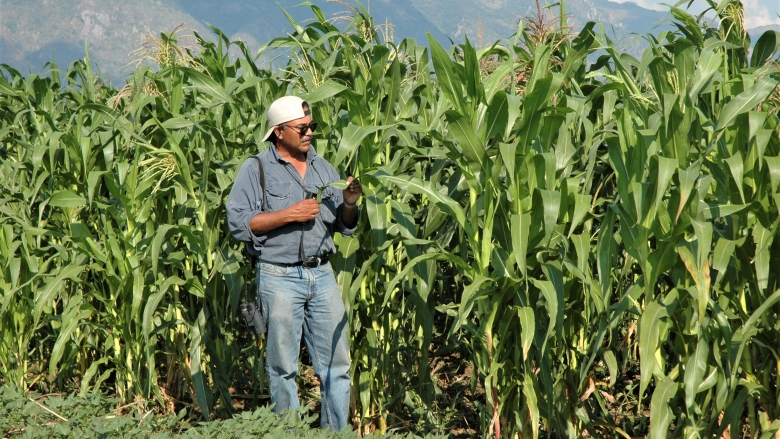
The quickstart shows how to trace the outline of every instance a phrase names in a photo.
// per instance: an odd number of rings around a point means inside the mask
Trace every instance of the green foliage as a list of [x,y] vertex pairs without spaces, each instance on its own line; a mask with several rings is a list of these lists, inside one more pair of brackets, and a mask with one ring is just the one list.
[[[2,296],[0,355],[2,380],[23,388],[64,389],[77,379],[83,396],[109,387],[126,404],[141,396],[165,404],[188,395],[204,415],[229,415],[234,382],[263,392],[262,351],[238,334],[235,316],[247,266],[239,244],[228,237],[223,206],[238,165],[259,147],[267,104],[291,91],[309,101],[318,124],[316,152],[363,183],[362,218],[356,236],[336,238],[338,253],[332,258],[350,320],[354,424],[363,433],[388,431],[393,418],[411,419],[415,431],[446,431],[446,417],[436,412],[443,390],[430,368],[433,361],[465,346],[476,371],[470,385],[485,392],[478,405],[482,435],[536,437],[548,431],[562,437],[595,436],[710,437],[748,425],[752,436],[773,434],[780,415],[777,351],[780,279],[778,275],[780,155],[777,45],[768,33],[750,59],[738,1],[711,3],[721,19],[717,29],[676,8],[672,12],[678,31],[647,36],[651,47],[638,59],[619,51],[595,22],[570,39],[557,31],[549,41],[520,30],[525,46],[503,41],[483,50],[466,43],[446,48],[430,37],[428,48],[406,39],[398,45],[383,42],[362,9],[345,29],[337,29],[312,5],[315,21],[304,27],[290,19],[295,32],[266,46],[292,50],[288,68],[278,72],[260,70],[242,42],[206,42],[191,67],[140,68],[122,91],[98,87],[87,62],[73,64],[63,78],[23,77],[9,68],[0,82],[1,133],[0,274]],[[244,56],[236,59],[226,56],[232,45]],[[639,415],[649,406],[650,423]]]
[[[333,432],[310,427],[314,419],[311,415],[305,416],[305,409],[282,415],[274,414],[268,406],[242,413],[228,420],[204,422],[192,426],[187,420],[186,408],[176,414],[153,414],[154,410],[147,410],[148,402],[121,404],[119,399],[95,394],[85,397],[79,397],[75,395],[60,396],[31,394],[25,395],[17,389],[4,386],[0,388],[0,431],[4,431],[4,437],[37,438],[153,438],[157,439],[246,438],[353,438],[355,433],[348,428],[341,432]],[[393,434],[382,435],[374,434],[365,437],[393,439],[412,439],[418,436]],[[425,439],[437,437],[428,434]]]

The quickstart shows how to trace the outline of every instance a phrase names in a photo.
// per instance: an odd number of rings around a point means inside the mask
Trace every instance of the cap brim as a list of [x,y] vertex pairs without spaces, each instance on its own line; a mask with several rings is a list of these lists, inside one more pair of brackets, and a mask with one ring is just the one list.
[[269,141],[271,136],[273,132],[275,127],[273,125],[267,132],[264,137],[262,141],[264,142]]

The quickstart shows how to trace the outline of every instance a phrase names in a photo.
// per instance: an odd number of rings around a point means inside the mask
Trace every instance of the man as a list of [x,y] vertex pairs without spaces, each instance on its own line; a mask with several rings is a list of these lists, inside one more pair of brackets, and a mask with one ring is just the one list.
[[270,147],[257,155],[263,165],[266,187],[261,187],[256,159],[248,159],[240,169],[227,202],[227,214],[230,231],[235,238],[245,242],[249,253],[256,256],[256,280],[258,298],[267,327],[266,369],[275,413],[299,406],[296,382],[300,342],[302,333],[320,383],[321,397],[321,427],[339,430],[346,426],[350,400],[350,362],[346,334],[347,316],[328,255],[335,252],[333,233],[337,231],[346,236],[355,230],[359,217],[357,202],[362,193],[359,181],[349,176],[345,191],[329,187],[323,191],[322,203],[318,204],[315,198],[319,189],[340,179],[337,171],[312,148],[311,139],[317,123],[311,120],[309,104],[297,97],[287,96],[273,102],[268,111],[269,130],[263,140],[272,142]]

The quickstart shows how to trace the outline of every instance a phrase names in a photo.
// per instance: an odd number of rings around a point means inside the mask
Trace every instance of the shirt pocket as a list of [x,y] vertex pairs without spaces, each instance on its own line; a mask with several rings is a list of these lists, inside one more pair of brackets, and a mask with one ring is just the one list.
[[278,183],[269,187],[265,192],[267,199],[268,206],[270,211],[276,211],[287,208],[294,204],[295,197],[293,191],[299,186],[288,183]]
[[326,224],[331,225],[335,223],[336,219],[336,215],[337,211],[335,203],[333,198],[323,198],[320,207],[319,218]]

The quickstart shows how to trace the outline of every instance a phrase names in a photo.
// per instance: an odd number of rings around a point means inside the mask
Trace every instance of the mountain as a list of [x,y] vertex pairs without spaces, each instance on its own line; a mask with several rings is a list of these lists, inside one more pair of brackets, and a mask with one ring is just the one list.
[[[472,42],[476,41],[481,23],[483,44],[487,45],[496,40],[510,37],[518,29],[518,20],[526,21],[545,14],[548,19],[558,14],[558,8],[538,10],[536,2],[532,0],[519,1],[513,0],[428,0],[415,3],[417,9],[448,36],[455,41],[461,41],[466,34]],[[567,12],[572,31],[577,32],[586,22],[593,21],[604,23],[605,31],[620,45],[631,46],[631,40],[636,38],[633,34],[642,34],[652,31],[653,27],[661,23],[668,14],[642,8],[632,3],[617,3],[606,0],[580,0],[566,2]]]
[[[45,63],[54,59],[63,67],[73,61],[84,57],[86,43],[92,61],[96,63],[103,74],[117,82],[124,82],[122,78],[131,73],[135,65],[130,54],[150,34],[159,36],[159,32],[169,32],[181,23],[205,38],[215,38],[207,24],[215,26],[231,38],[244,40],[253,50],[274,38],[293,32],[292,27],[282,11],[280,5],[296,20],[303,24],[314,19],[310,7],[296,7],[301,0],[280,0],[278,4],[270,1],[226,0],[217,3],[212,0],[137,0],[130,2],[115,0],[0,0],[0,64],[7,64],[24,74],[40,72]],[[392,23],[396,42],[406,37],[412,37],[424,42],[426,32],[430,31],[438,40],[445,40],[444,34],[413,7],[411,0],[375,0],[370,6],[376,24]],[[335,18],[349,11],[347,3],[318,0],[314,0],[326,16]]]
[[[200,17],[229,35],[240,37],[255,47],[272,39],[293,32],[292,28],[278,5],[264,2],[253,2],[245,0],[222,0],[220,7],[215,9],[213,0],[175,0],[181,10],[195,17]],[[377,26],[388,22],[393,24],[394,34],[402,38],[409,37],[424,39],[426,31],[430,31],[437,38],[442,40],[443,36],[427,18],[416,10],[412,0],[375,0],[368,6]],[[279,3],[295,19],[302,24],[315,19],[309,6],[298,6],[300,0],[286,0]],[[317,5],[322,11],[325,17],[338,18],[350,10],[346,2],[316,1]]]
[[770,31],[780,32],[780,25],[774,24],[776,25],[771,25],[761,26],[748,30],[748,32],[751,37],[752,42],[755,43],[758,38],[765,32]]
[[[7,64],[25,74],[40,72],[45,63],[54,59],[63,67],[74,60],[84,58],[86,43],[91,59],[105,76],[119,86],[136,65],[129,53],[140,46],[140,40],[164,32],[169,32],[181,23],[205,38],[215,38],[207,24],[217,27],[232,39],[242,39],[253,50],[272,39],[292,32],[292,27],[279,6],[284,8],[294,19],[303,24],[314,19],[310,6],[297,6],[302,0],[223,0],[217,3],[213,0],[135,0],[131,2],[116,0],[0,0],[0,64]],[[404,38],[413,38],[426,45],[426,32],[447,46],[448,39],[460,43],[467,35],[472,44],[486,46],[497,40],[511,37],[516,32],[519,19],[526,21],[539,13],[535,0],[364,0],[376,24],[392,23],[394,40],[397,44]],[[657,26],[669,28],[669,14],[642,8],[632,3],[618,3],[607,0],[571,0],[567,3],[569,21],[575,31],[589,21],[602,22],[611,39],[630,53],[639,54],[643,46],[641,34],[658,31]],[[335,19],[348,11],[354,0],[313,0],[326,16]],[[550,10],[542,9],[541,14],[552,14]]]
[[[191,16],[169,1],[155,0],[136,0],[129,2],[114,0],[0,0],[0,63],[7,64],[24,74],[40,72],[45,63],[54,60],[63,68],[76,59],[84,58],[86,45],[92,60],[104,74],[116,78],[126,65],[132,61],[129,54],[150,31],[170,30],[184,21],[204,34],[208,28],[199,24],[201,19]],[[133,71],[131,66],[123,71]]]

